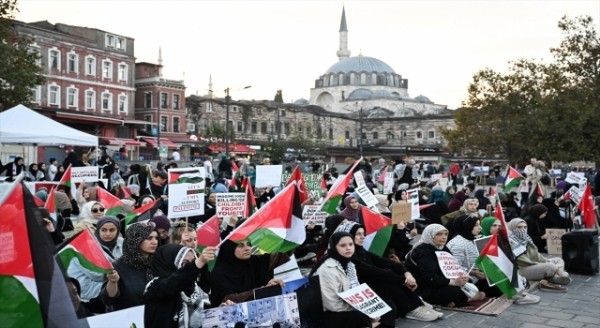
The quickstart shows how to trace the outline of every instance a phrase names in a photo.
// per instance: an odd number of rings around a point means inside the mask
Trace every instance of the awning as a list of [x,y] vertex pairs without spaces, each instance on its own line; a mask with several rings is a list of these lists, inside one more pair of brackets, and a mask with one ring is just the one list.
[[[160,142],[161,146],[166,146],[170,149],[179,149],[179,146],[174,143],[173,142],[166,138],[160,138]],[[150,147],[157,148],[158,146],[157,140],[156,138],[148,137],[141,137],[141,141],[142,140],[148,143]]]
[[142,142],[132,139],[120,138],[100,137],[99,140],[101,144],[113,145],[118,146],[123,146],[127,145],[134,146],[144,146],[145,144],[146,143]]
[[95,116],[90,115],[73,113],[63,112],[56,112],[56,115],[58,118],[73,119],[79,122],[85,121],[89,122],[98,123],[119,124],[123,124],[123,120],[114,118]]
[[[256,151],[246,145],[242,144],[231,144],[227,147],[229,148],[229,152],[233,152],[237,154],[249,154],[253,155],[256,154]],[[217,152],[224,152],[226,147],[222,144],[213,144],[208,147],[209,150],[214,153]]]

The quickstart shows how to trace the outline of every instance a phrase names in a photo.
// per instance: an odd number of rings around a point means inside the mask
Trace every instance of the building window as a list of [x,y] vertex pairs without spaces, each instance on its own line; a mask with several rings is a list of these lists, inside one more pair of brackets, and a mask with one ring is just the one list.
[[257,122],[251,122],[251,133],[255,134],[256,132],[257,134]]
[[187,132],[195,132],[196,130],[196,125],[193,123],[187,123]]
[[238,107],[236,106],[231,106],[231,108],[233,112],[237,112],[238,111]]
[[128,112],[128,96],[126,95],[119,95],[119,99],[118,110],[119,114],[127,114]]
[[416,131],[416,139],[421,139],[423,138],[423,134],[422,131]]
[[213,112],[213,105],[210,101],[208,104],[207,102],[207,113]]
[[430,130],[429,132],[428,130],[428,139],[435,139],[435,132],[434,130]]
[[31,89],[32,92],[31,97],[31,101],[32,103],[41,104],[42,92],[42,88],[41,86],[37,86]]
[[144,95],[144,108],[152,108],[152,92],[145,92]]
[[54,85],[49,85],[48,88],[48,104],[51,105],[60,105],[60,86]]
[[181,96],[178,94],[174,94],[173,97],[173,109],[177,110],[180,109],[180,102]]
[[76,53],[72,52],[71,52],[69,53],[68,54],[68,72],[71,73],[77,73],[78,71],[78,56]]
[[124,63],[120,63],[118,66],[118,80],[121,81],[127,81],[128,77],[128,65]]
[[333,128],[329,128],[329,139],[332,140],[333,140]]
[[361,138],[362,140],[366,140],[367,138],[367,137],[366,133],[362,132],[364,133],[361,133]]
[[29,46],[29,53],[31,54],[35,54],[36,56],[36,58],[35,62],[37,66],[42,67],[42,62],[41,51],[40,47],[36,44],[35,43]]
[[286,114],[285,110],[282,110],[278,113],[280,113],[280,117],[285,117],[286,115]]
[[110,47],[114,48],[115,46],[115,36],[110,34],[106,34],[105,37],[105,45],[106,47]]
[[91,109],[91,110],[95,110],[96,106],[96,95],[95,91],[91,90],[87,90],[86,93],[86,99],[85,104],[86,110]]
[[67,107],[75,107],[77,110],[78,104],[78,89],[73,87],[69,87],[68,89],[67,87]]
[[167,131],[168,121],[168,117],[166,116],[161,116],[160,119],[160,130],[161,132],[165,132]]
[[161,95],[160,104],[161,108],[168,108],[168,93],[161,93]]
[[345,139],[348,140],[350,139],[350,131],[345,131]]
[[86,56],[85,61],[85,74],[95,76],[96,74],[96,61],[95,57],[91,56]]
[[261,122],[261,132],[262,134],[266,134],[268,133],[267,130],[267,122]]
[[288,122],[284,123],[284,131],[282,131],[286,134],[290,134],[290,123],[286,123]]
[[113,72],[113,68],[112,63],[110,60],[103,60],[102,65],[102,77],[108,79],[112,79]]
[[238,121],[237,124],[237,132],[241,132],[239,133],[243,132],[243,123],[242,121]]
[[180,117],[173,117],[173,132],[177,133],[180,132]]
[[122,37],[117,37],[116,46],[117,49],[122,50],[126,50],[126,39]]
[[[153,122],[152,117],[152,115],[144,115],[144,121],[149,122]],[[146,126],[145,124],[145,131],[147,132],[151,132],[152,130],[152,126],[151,124],[147,124]]]
[[110,92],[106,91],[102,93],[102,107],[101,107],[103,112],[106,111],[112,113],[112,95]]
[[373,139],[378,139],[378,132],[373,132]]
[[56,49],[50,49],[49,52],[49,68],[52,69],[60,70],[60,51]]

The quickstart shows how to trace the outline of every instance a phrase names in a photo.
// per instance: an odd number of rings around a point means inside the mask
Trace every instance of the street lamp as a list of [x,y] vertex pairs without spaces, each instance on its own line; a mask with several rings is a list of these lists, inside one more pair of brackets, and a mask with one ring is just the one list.
[[[225,142],[225,153],[226,157],[228,157],[229,151],[229,147],[228,149],[229,143],[230,128],[229,125],[229,109],[231,97],[230,96],[230,89],[229,87],[225,89],[226,98],[225,96],[226,104],[226,122],[224,142]],[[246,86],[241,89],[244,90],[252,87],[250,86]]]

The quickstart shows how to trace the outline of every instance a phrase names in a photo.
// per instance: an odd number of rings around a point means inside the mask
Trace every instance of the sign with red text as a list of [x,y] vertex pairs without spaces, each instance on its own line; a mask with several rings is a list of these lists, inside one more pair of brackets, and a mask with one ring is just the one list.
[[205,167],[194,167],[192,168],[179,168],[169,169],[168,174],[168,218],[177,218],[200,215],[204,214]]
[[245,201],[245,193],[216,193],[216,215],[219,217],[244,217]]
[[452,254],[444,251],[436,251],[437,260],[440,268],[445,277],[449,279],[453,279],[458,278],[462,276],[466,276],[467,274],[465,270]]
[[84,166],[82,167],[71,167],[71,182],[77,183],[82,182],[93,182],[98,181],[99,177],[99,166]]
[[380,317],[392,310],[367,284],[364,283],[360,285],[343,292],[337,294],[347,303],[357,310],[370,317],[371,318],[375,318]]

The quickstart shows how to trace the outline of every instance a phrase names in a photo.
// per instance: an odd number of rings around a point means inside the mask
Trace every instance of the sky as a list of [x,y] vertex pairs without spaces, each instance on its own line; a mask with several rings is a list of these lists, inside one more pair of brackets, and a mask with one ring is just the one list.
[[282,89],[284,102],[292,102],[300,98],[308,99],[316,79],[338,60],[337,55],[341,11],[345,7],[348,30],[348,47],[353,57],[360,54],[380,59],[409,81],[408,92],[411,97],[425,95],[435,102],[455,109],[468,97],[467,88],[477,70],[488,68],[506,73],[510,61],[524,58],[551,62],[549,49],[558,46],[563,38],[556,24],[562,16],[591,15],[600,32],[600,0],[474,1],[445,0],[397,1],[312,1],[274,0],[268,1],[130,0],[19,0],[16,19],[26,22],[45,21],[94,28],[135,39],[135,55],[138,61],[157,63],[159,46],[162,50],[164,78],[185,80],[186,94],[207,95],[209,76],[212,76],[212,88],[216,97],[223,97],[225,88],[230,88],[232,99],[273,99],[278,89]]

